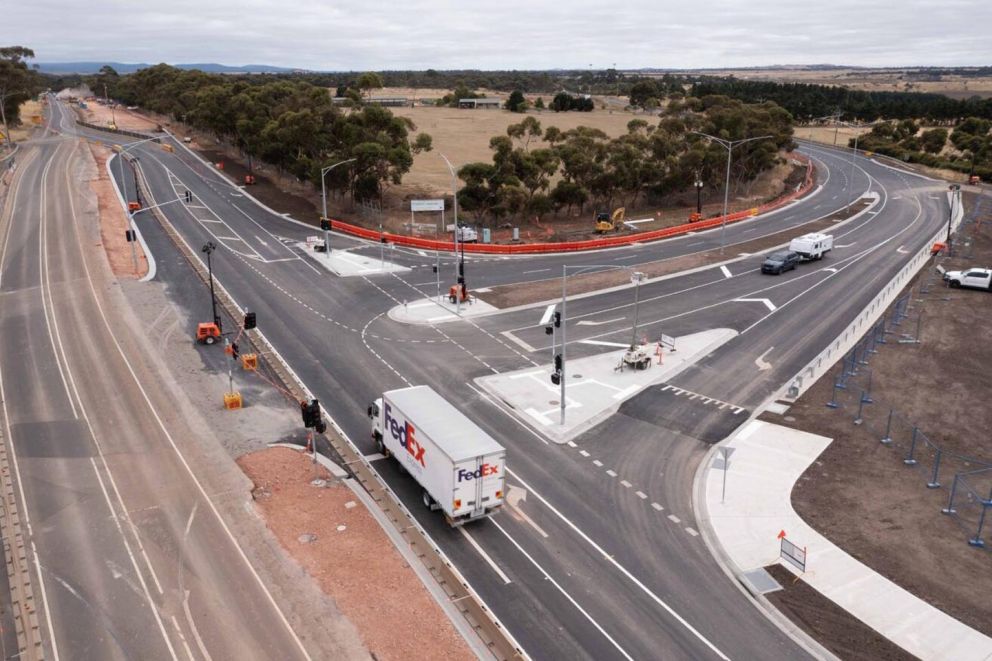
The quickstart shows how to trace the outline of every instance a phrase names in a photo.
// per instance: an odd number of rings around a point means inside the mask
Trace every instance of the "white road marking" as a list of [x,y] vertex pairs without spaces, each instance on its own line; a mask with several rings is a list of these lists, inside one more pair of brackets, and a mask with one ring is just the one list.
[[698,531],[697,531],[691,527],[686,527],[685,530],[687,533],[694,537],[699,536],[699,535]]
[[524,550],[522,546],[507,533],[497,521],[490,519],[492,523],[517,549],[520,553],[530,561],[532,565],[538,569],[548,582],[550,582],[594,627],[628,660],[633,661],[633,657],[630,656],[578,603],[572,596],[568,594],[532,556]]
[[739,298],[733,300],[736,302],[759,302],[764,304],[770,311],[774,311],[778,308],[767,298]]
[[550,536],[520,508],[520,503],[526,502],[526,490],[521,487],[514,487],[507,484],[506,503],[511,509],[513,514],[532,527],[544,538],[548,538]]
[[617,347],[625,348],[630,346],[628,343],[621,343],[605,341],[597,340],[580,340],[579,343],[584,344],[600,346]]
[[629,481],[625,480],[621,480],[620,484],[626,488],[628,488],[632,487],[632,485]]
[[378,453],[373,453],[364,455],[365,459],[370,462],[379,460],[387,458],[383,454],[376,452]]
[[639,490],[634,493],[640,498],[643,499],[647,499],[647,495],[643,492]]
[[[639,589],[670,615],[716,655],[725,661],[730,661],[728,657],[663,600],[654,593],[611,555],[565,516],[556,508],[522,479],[515,472],[508,468],[507,472],[528,489],[529,493],[538,499],[566,524],[601,556],[604,561],[612,565]],[[497,521],[493,521],[494,526],[500,527]]]
[[584,320],[577,322],[576,326],[597,326],[604,325],[620,321],[622,321],[627,317],[620,317],[601,321]]
[[597,460],[593,460],[593,464],[598,467],[602,467],[603,465],[603,463],[601,461]]
[[721,267],[720,268],[726,278],[732,278],[733,276],[729,269],[726,265],[721,265]]
[[584,450],[580,450],[580,455],[584,457],[588,457],[590,456],[588,452]]
[[754,361],[759,371],[764,371],[768,370],[772,367],[771,363],[764,360],[765,356],[773,350],[774,346],[770,347],[758,357]]
[[540,269],[525,271],[523,271],[523,274],[529,274],[543,272],[552,271],[549,267],[544,269]]
[[532,353],[537,351],[537,349],[525,342],[519,338],[511,331],[507,330],[500,333],[525,350]]
[[471,545],[501,579],[505,584],[509,584],[512,582],[509,578],[500,568],[495,562],[463,527],[457,528]]
[[630,255],[628,256],[615,258],[613,261],[624,261],[634,259],[638,257],[638,255]]
[[666,517],[674,523],[679,523],[681,522],[680,518],[674,515],[675,514],[671,514]]
[[658,511],[663,511],[664,507],[660,505],[660,504],[656,502],[652,502],[651,504],[652,508],[653,508]]
[[617,475],[617,474],[614,470],[610,469],[609,468],[606,472],[609,476],[614,477],[618,476]]

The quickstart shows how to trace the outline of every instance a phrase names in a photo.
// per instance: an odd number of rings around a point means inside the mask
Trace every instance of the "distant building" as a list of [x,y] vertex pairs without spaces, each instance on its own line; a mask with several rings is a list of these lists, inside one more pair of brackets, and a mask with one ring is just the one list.
[[459,108],[477,109],[481,108],[486,109],[499,109],[503,102],[497,98],[477,98],[475,99],[460,99],[458,103]]
[[366,102],[370,105],[375,105],[387,107],[403,107],[411,105],[409,101],[406,97],[373,97]]

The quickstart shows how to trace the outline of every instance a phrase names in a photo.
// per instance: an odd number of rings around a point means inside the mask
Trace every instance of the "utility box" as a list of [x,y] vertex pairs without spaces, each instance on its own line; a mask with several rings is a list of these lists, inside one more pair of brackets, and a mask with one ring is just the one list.
[[491,228],[483,228],[482,233],[482,241],[485,245],[491,243]]

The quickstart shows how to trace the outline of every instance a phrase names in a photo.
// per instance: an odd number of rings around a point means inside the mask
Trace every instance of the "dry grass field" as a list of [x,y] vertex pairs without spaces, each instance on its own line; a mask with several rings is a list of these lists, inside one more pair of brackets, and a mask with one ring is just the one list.
[[[639,116],[653,122],[657,120],[648,116],[617,110],[611,111],[598,109],[591,112],[574,112],[530,111],[526,114],[514,113],[504,110],[477,110],[440,107],[418,107],[390,108],[395,114],[411,118],[419,132],[429,133],[433,139],[433,150],[416,156],[412,170],[404,178],[404,185],[450,192],[450,174],[440,154],[444,154],[456,168],[467,163],[481,161],[490,162],[492,153],[489,148],[489,142],[492,137],[506,134],[507,125],[521,122],[528,114],[539,120],[543,129],[553,125],[564,131],[581,125],[600,129],[612,137],[624,134],[629,121]],[[532,141],[529,146],[534,147],[536,143]]]

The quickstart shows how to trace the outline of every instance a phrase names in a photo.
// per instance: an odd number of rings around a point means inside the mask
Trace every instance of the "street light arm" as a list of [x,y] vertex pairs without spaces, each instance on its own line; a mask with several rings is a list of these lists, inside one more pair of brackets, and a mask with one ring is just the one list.
[[183,198],[176,198],[171,200],[151,206],[142,208],[131,213],[132,218],[140,213],[161,207],[178,202],[184,201]]

